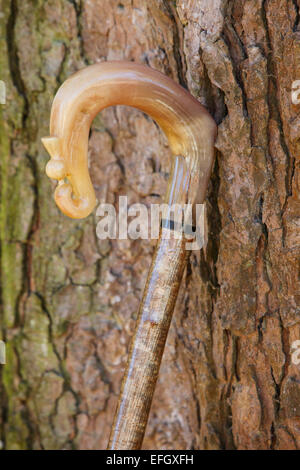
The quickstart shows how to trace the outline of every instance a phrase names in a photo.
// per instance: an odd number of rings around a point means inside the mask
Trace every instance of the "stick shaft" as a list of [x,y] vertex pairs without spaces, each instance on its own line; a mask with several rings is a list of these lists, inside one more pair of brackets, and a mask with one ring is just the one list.
[[[178,239],[166,239],[160,237],[153,259],[138,316],[136,329],[132,340],[129,358],[121,389],[121,392],[109,441],[108,449],[117,450],[135,450],[141,448],[158,374],[162,356],[176,300],[186,261],[185,243],[182,237]],[[162,229],[162,235],[164,235],[168,229]]]

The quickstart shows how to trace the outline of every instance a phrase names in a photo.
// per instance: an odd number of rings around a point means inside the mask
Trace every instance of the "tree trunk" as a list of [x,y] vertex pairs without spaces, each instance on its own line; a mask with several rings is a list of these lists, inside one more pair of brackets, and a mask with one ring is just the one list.
[[[299,161],[300,107],[291,103],[291,83],[300,78],[300,53],[299,0],[93,0],[0,0],[0,79],[6,83],[6,105],[0,105],[1,205],[1,335],[6,344],[6,365],[0,366],[1,413],[0,428],[3,449],[104,449],[107,443],[131,335],[155,243],[144,240],[98,240],[96,234],[97,217],[95,213],[81,222],[62,216],[52,199],[53,186],[43,171],[48,158],[39,139],[47,134],[52,99],[61,83],[75,71],[97,61],[123,59],[149,64],[180,83],[208,108],[218,124],[217,155],[207,199],[208,244],[202,251],[191,254],[180,291],[164,355],[144,443],[144,449],[300,449],[300,366],[291,351],[300,336],[298,270],[299,246]],[[116,204],[120,195],[128,195],[128,202],[162,203],[170,161],[170,151],[162,131],[142,112],[118,106],[102,112],[94,121],[90,139],[90,165],[98,200]]]

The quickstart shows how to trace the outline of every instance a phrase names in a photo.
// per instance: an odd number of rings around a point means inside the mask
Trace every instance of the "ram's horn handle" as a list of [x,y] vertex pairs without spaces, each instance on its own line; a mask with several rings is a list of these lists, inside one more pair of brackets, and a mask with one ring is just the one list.
[[[206,109],[189,93],[169,78],[149,67],[132,63],[115,61],[93,65],[78,72],[64,82],[56,94],[52,107],[50,122],[50,137],[43,138],[43,142],[51,157],[46,169],[47,176],[59,181],[54,195],[56,203],[65,214],[73,218],[87,217],[94,209],[96,200],[88,169],[88,140],[91,124],[95,116],[104,108],[115,105],[126,105],[140,109],[156,121],[167,136],[174,158],[167,197],[167,204],[190,204],[203,202],[213,163],[216,126]],[[162,226],[139,312],[135,334],[132,343],[126,372],[123,381],[121,394],[110,439],[109,449],[137,449],[141,447],[166,338],[186,260],[185,235],[166,237],[172,229],[168,223]]]

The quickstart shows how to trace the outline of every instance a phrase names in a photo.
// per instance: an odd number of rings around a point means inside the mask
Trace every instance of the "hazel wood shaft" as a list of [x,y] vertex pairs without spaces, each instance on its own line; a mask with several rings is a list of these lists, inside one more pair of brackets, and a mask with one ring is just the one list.
[[141,448],[157,379],[164,348],[182,276],[186,263],[187,253],[183,236],[179,239],[163,239],[167,234],[168,229],[163,228],[159,242],[154,255],[138,316],[136,329],[132,340],[128,362],[121,389],[120,397],[110,437],[108,449],[115,450],[136,450]]
[[[183,231],[175,232],[163,225],[159,234],[159,238],[152,261],[139,310],[135,331],[131,343],[129,357],[121,388],[119,400],[109,441],[109,449],[120,450],[128,449],[133,450],[140,449],[145,431],[163,352],[187,256]],[[190,178],[190,174],[183,156],[177,156],[173,159],[166,198],[167,209],[164,215],[164,224],[172,221],[175,215],[171,210],[176,200],[177,207],[183,210],[186,202]]]

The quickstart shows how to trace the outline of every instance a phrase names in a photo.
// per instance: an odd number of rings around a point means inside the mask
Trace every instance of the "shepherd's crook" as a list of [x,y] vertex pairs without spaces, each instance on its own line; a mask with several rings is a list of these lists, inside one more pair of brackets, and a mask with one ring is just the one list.
[[[88,140],[91,123],[100,110],[113,105],[126,105],[137,108],[150,115],[161,127],[167,137],[174,156],[166,202],[170,205],[203,203],[213,163],[216,124],[202,105],[185,90],[168,77],[146,66],[123,62],[108,62],[90,66],[76,73],[61,86],[56,95],[52,107],[50,123],[50,137],[44,138],[43,142],[51,157],[46,169],[47,175],[59,181],[55,193],[55,201],[63,213],[73,218],[87,217],[95,207],[96,201],[88,170]],[[185,237],[183,232],[175,238],[166,236],[172,229],[172,221],[164,219],[140,307],[135,331],[112,430],[108,448],[123,450],[137,449],[141,447],[167,335],[186,260]]]

